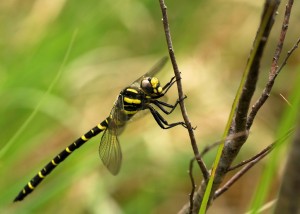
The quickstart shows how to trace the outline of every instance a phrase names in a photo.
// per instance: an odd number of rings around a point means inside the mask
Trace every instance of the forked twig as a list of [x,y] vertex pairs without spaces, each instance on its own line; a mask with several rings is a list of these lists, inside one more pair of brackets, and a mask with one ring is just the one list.
[[257,163],[269,153],[270,152],[266,152],[259,156],[255,159],[250,162],[239,171],[232,177],[231,178],[224,186],[220,188],[216,191],[215,192],[213,198],[215,199],[225,192],[238,180],[248,171]]
[[278,64],[278,60],[279,60],[283,45],[287,31],[292,7],[293,3],[293,0],[289,0],[288,5],[287,3],[286,7],[282,28],[276,50],[275,51],[270,72],[269,75],[269,80],[266,85],[260,97],[252,107],[251,111],[248,116],[247,120],[246,127],[249,131],[253,123],[255,117],[257,113],[266,101],[270,95],[270,93],[272,89],[276,78],[284,66],[291,55],[295,50],[298,46],[300,41],[300,37],[297,41],[293,47],[287,54],[283,62],[279,68]]
[[260,152],[251,158],[245,161],[241,162],[241,163],[229,168],[228,171],[230,171],[247,164],[246,166],[245,166],[226,182],[223,186],[216,191],[215,190],[214,199],[215,199],[225,192],[237,181],[248,171],[256,164],[266,156],[276,147],[280,146],[280,144],[290,137],[295,130],[292,127],[285,135],[268,146]]
[[276,71],[275,74],[278,75],[285,65],[286,65],[287,61],[292,54],[299,46],[300,41],[300,37],[299,37],[294,45],[291,50],[288,51],[286,56],[281,65]]
[[260,152],[249,159],[241,162],[240,163],[233,166],[228,169],[228,171],[230,171],[234,170],[251,162],[254,161],[261,156],[269,154],[274,148],[275,147],[275,143],[273,143],[271,144]]
[[[195,157],[190,160],[189,169],[189,171],[188,171],[192,186],[192,188],[191,192],[189,196],[190,202],[189,213],[192,213],[193,209],[194,195],[196,187],[195,181],[193,175],[193,166],[194,162],[196,159],[196,157]],[[205,147],[200,154],[202,158],[207,152],[208,152],[212,149],[220,145],[223,141],[221,140],[219,141],[217,141]],[[233,140],[236,138],[246,135],[248,135],[248,132],[241,132],[233,135],[229,135],[225,140],[226,141]]]

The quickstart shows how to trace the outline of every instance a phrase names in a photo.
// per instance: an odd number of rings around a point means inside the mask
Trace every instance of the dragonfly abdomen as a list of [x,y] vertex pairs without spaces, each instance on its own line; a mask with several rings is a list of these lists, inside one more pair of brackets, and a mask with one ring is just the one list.
[[102,122],[83,135],[74,142],[67,147],[56,156],[41,170],[24,186],[23,190],[20,191],[18,195],[14,200],[16,203],[16,201],[20,201],[35,189],[36,186],[49,174],[50,174],[53,169],[54,169],[73,152],[93,137],[97,135],[108,128],[108,119],[107,119]]

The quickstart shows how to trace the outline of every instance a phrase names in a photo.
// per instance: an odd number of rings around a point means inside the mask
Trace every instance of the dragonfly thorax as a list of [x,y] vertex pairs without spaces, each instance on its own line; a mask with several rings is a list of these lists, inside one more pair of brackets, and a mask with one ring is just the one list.
[[151,95],[159,95],[161,94],[163,89],[162,88],[158,79],[159,78],[153,77],[146,77],[141,80],[141,88],[146,94]]

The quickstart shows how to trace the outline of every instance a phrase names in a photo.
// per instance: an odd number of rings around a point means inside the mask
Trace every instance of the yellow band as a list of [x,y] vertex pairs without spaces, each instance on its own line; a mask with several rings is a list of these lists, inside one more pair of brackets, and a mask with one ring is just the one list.
[[56,163],[55,163],[54,159],[50,162],[52,162],[52,164],[56,166],[58,164]]
[[83,135],[81,138],[83,141],[87,141],[89,139],[87,138]]
[[124,97],[124,101],[131,104],[133,103],[134,104],[140,104],[141,102],[141,100],[137,99],[133,99],[126,97]]
[[30,183],[32,182],[28,182],[28,186],[30,189],[34,189],[34,186]]
[[97,127],[101,130],[105,130],[106,128],[107,127],[100,125],[102,124],[98,124]]
[[41,171],[38,173],[38,174],[40,178],[44,178],[44,177]]
[[134,89],[130,88],[125,89],[130,92],[132,92],[138,94],[138,91]]

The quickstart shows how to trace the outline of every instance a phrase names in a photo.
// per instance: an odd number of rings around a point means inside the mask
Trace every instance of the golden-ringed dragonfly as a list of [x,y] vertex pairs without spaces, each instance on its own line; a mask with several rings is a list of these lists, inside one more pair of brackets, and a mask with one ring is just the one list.
[[130,85],[121,91],[108,117],[100,123],[83,135],[62,151],[55,157],[29,181],[19,193],[13,201],[21,201],[36,188],[41,181],[43,181],[46,176],[71,154],[89,140],[102,132],[104,132],[101,139],[99,149],[99,154],[102,161],[109,171],[114,175],[118,174],[121,166],[122,154],[118,136],[123,130],[127,122],[139,111],[149,109],[157,123],[161,128],[166,129],[179,125],[186,127],[185,122],[168,123],[158,111],[153,106],[158,107],[164,114],[170,114],[176,107],[179,102],[179,100],[173,105],[167,103],[159,100],[158,99],[164,96],[171,87],[176,81],[174,76],[166,85],[162,87],[158,79],[154,76],[165,64],[168,58],[166,57],[160,60],[151,70],[139,78]]

